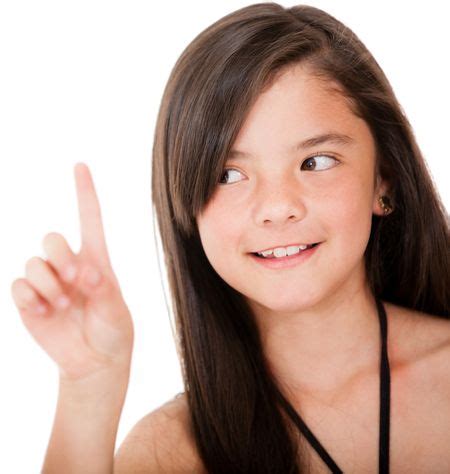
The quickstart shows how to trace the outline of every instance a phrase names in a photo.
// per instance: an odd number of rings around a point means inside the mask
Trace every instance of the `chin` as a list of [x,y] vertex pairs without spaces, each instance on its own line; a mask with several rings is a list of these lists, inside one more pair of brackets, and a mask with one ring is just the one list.
[[306,310],[317,303],[320,298],[315,295],[305,292],[297,291],[293,292],[292,289],[290,291],[280,292],[275,292],[270,295],[255,295],[246,298],[251,308],[255,311],[261,311],[273,313],[279,313],[290,314]]

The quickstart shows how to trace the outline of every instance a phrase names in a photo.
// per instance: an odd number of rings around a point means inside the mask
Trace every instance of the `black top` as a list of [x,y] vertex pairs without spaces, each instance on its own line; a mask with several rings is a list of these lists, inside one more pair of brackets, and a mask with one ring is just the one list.
[[[380,377],[380,419],[379,442],[379,474],[389,474],[389,459],[390,409],[390,376],[389,361],[387,351],[387,319],[384,307],[381,301],[375,297],[380,324],[381,342]],[[283,407],[305,437],[330,469],[333,474],[339,474],[343,472],[337,465],[318,440],[293,408],[282,401]]]

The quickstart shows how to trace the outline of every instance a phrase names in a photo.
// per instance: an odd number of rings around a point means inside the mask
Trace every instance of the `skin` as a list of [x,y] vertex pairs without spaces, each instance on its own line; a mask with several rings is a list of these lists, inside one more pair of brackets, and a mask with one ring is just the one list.
[[[375,302],[369,291],[365,274],[363,256],[369,239],[372,214],[384,215],[377,199],[387,191],[387,184],[376,175],[374,139],[366,122],[354,115],[344,97],[311,75],[305,67],[297,65],[284,72],[256,101],[241,129],[232,148],[251,155],[229,159],[225,168],[236,170],[225,174],[212,197],[197,219],[201,240],[209,261],[220,276],[247,299],[255,314],[269,360],[280,380],[293,390],[302,388],[302,393],[331,394],[362,370],[371,370],[378,367],[379,353],[379,325]],[[294,268],[277,270],[267,269],[256,263],[248,252],[296,243],[309,243],[323,242],[312,257]],[[353,138],[352,144],[325,143],[311,148],[292,151],[298,141],[329,131],[343,133]],[[318,159],[307,167],[306,159],[316,152],[323,153]],[[322,155],[332,155],[337,162]]]
[[[75,254],[62,234],[53,232],[46,235],[42,243],[47,258],[32,257],[25,264],[25,277],[14,280],[11,286],[11,293],[23,323],[33,338],[57,365],[59,374],[58,400],[51,434],[41,472],[81,472],[112,473],[114,469],[114,451],[118,426],[127,390],[130,371],[134,334],[132,318],[111,263],[102,222],[100,206],[91,172],[85,163],[76,163],[74,173],[80,221],[81,244],[79,252]],[[62,296],[67,304],[60,305]]]
[[[377,198],[389,193],[388,184],[377,175],[375,142],[368,125],[353,113],[343,96],[333,88],[311,75],[306,67],[297,65],[285,71],[257,98],[231,149],[245,152],[247,156],[232,156],[225,165],[226,169],[213,195],[197,218],[200,237],[208,260],[219,275],[246,299],[254,313],[269,366],[294,408],[298,410],[310,428],[345,472],[372,472],[378,461],[380,329],[375,301],[369,289],[364,267],[364,254],[370,235],[372,214],[385,217]],[[391,472],[448,472],[450,461],[448,446],[450,411],[449,361],[450,357],[450,321],[384,302],[388,323],[388,353],[391,377]],[[290,244],[323,242],[309,259],[294,267],[274,270],[259,265],[248,253]],[[354,138],[351,145],[328,143],[294,151],[294,144],[312,136],[330,131],[343,133]],[[329,472],[310,445],[302,443],[308,453],[311,472]],[[322,156],[316,161],[307,159],[317,152]],[[425,437],[427,441],[426,450],[419,450]],[[323,154],[335,156],[339,164],[328,158]]]
[[[236,183],[219,186],[197,221],[206,255],[219,275],[246,298],[255,313],[266,355],[276,377],[293,392],[292,403],[303,401],[301,411],[308,424],[346,472],[369,472],[377,462],[378,403],[366,403],[378,396],[379,326],[375,305],[364,274],[363,256],[369,237],[372,214],[383,215],[376,198],[387,192],[387,185],[375,175],[375,146],[368,126],[352,113],[342,96],[332,92],[299,66],[284,73],[255,103],[233,147],[252,154],[251,158],[230,160],[227,166],[236,169],[228,178]],[[80,402],[89,405],[89,394],[98,394],[102,387],[123,386],[119,401],[110,402],[116,412],[107,418],[118,420],[126,389],[133,342],[133,324],[108,255],[98,199],[88,166],[80,163],[74,168],[79,208],[82,246],[76,254],[61,234],[48,233],[42,243],[48,259],[33,257],[26,263],[26,277],[14,280],[11,291],[23,322],[38,344],[57,362],[63,387],[82,394]],[[392,472],[447,472],[450,465],[448,442],[450,412],[449,385],[450,335],[449,322],[385,303],[389,328],[388,350],[392,369]],[[159,428],[154,416],[146,417],[129,438],[130,456],[123,462],[146,465],[156,459],[144,449],[160,440],[161,459],[171,462],[164,452],[184,452],[182,471],[203,472],[193,439],[185,396],[158,409]],[[98,436],[98,430],[78,429],[74,420],[73,439],[67,440],[66,421],[62,416],[61,440],[56,434],[47,460],[60,459],[67,466],[67,458],[58,441],[65,443],[74,460],[84,459],[90,466],[109,459],[116,433],[108,422],[106,435]],[[323,242],[313,257],[295,268],[273,271],[257,265],[247,253],[281,244]],[[328,143],[307,150],[291,151],[294,142],[330,130],[353,136],[352,146]],[[93,451],[91,459],[85,448],[98,446],[83,435],[87,434],[98,439],[111,438],[104,457]],[[315,151],[322,154],[311,171],[302,165]],[[100,281],[92,285],[89,278],[93,271],[100,272]],[[70,306],[58,307],[58,298],[66,294]],[[314,461],[314,472],[324,472],[321,459]],[[72,264],[77,272],[70,279],[65,273]],[[105,425],[103,421],[90,417],[90,423]],[[45,307],[45,314],[35,311],[40,303]],[[335,155],[339,165],[323,154]],[[418,450],[427,439],[426,452]],[[129,464],[124,464],[124,472],[130,472]],[[168,424],[166,413],[175,421]],[[175,472],[172,464],[165,470]]]
[[[11,286],[11,293],[23,323],[34,339],[57,364],[61,380],[90,380],[95,374],[107,372],[118,367],[128,369],[130,363],[134,337],[133,322],[109,257],[101,215],[100,205],[90,170],[85,163],[76,163],[74,173],[80,221],[81,247],[78,253],[74,252],[63,235],[53,232],[46,235],[41,243],[48,258],[32,257],[25,264],[25,277],[14,280]],[[66,304],[60,305],[60,298],[66,299]],[[38,311],[41,306],[44,312]]]

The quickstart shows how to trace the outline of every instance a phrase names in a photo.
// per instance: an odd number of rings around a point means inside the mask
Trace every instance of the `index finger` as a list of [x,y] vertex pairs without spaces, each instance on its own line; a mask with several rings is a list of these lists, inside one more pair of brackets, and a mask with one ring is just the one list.
[[76,185],[81,231],[81,252],[89,254],[89,256],[94,258],[101,267],[110,266],[110,262],[107,249],[99,202],[92,177],[88,167],[84,162],[79,162],[75,164],[74,170]]

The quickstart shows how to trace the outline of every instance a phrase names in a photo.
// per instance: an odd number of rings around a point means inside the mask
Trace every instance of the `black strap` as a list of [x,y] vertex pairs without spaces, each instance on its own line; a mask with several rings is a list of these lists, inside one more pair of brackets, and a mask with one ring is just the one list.
[[[380,299],[375,298],[377,307],[380,324],[381,344],[380,377],[380,419],[379,442],[379,474],[389,474],[389,444],[390,422],[390,374],[389,361],[387,351],[387,319],[384,307]],[[298,427],[301,432],[322,459],[330,469],[333,474],[342,474],[343,472],[334,461],[295,410],[290,404],[285,401],[284,397],[281,397],[280,402],[287,413]]]
[[387,347],[387,336],[388,330],[386,312],[380,299],[376,298],[377,307],[380,321],[381,339],[381,351],[380,374],[381,383],[380,384],[380,420],[379,443],[379,474],[389,474],[389,451],[390,429],[390,371]]

